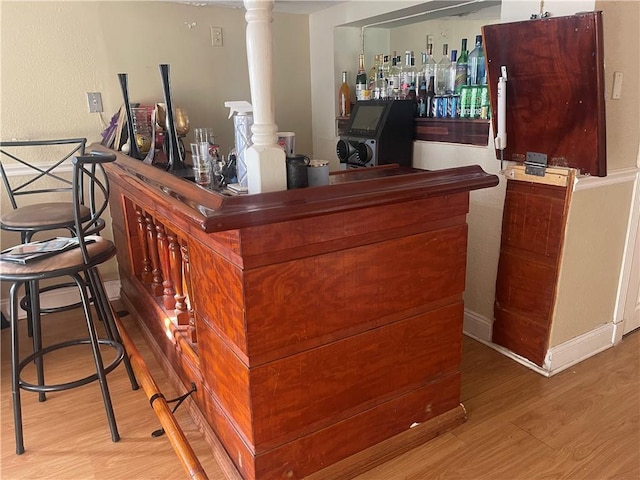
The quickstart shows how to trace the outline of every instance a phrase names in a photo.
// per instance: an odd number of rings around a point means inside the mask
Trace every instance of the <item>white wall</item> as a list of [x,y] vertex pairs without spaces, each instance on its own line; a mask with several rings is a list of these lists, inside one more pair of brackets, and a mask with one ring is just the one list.
[[[0,8],[0,137],[4,140],[19,140],[86,137],[90,143],[99,141],[104,126],[99,115],[88,113],[86,92],[101,92],[104,106],[103,118],[107,123],[123,102],[117,73],[129,73],[130,101],[151,104],[164,101],[158,64],[167,62],[171,67],[171,81],[174,105],[187,109],[191,127],[212,126],[224,154],[228,152],[233,143],[233,125],[224,106],[224,100],[251,100],[247,67],[245,10],[208,5],[145,1],[22,1],[18,2],[1,1]],[[308,15],[273,13],[275,121],[280,130],[295,131],[297,151],[311,153],[311,98]],[[210,26],[223,27],[223,47],[212,47],[210,35]],[[117,267],[114,260],[102,272],[106,280],[117,279]],[[0,231],[0,242],[3,246],[18,243],[19,237]],[[11,206],[2,190],[1,204],[3,211]]]
[[[622,252],[631,205],[630,186],[633,182],[638,144],[640,102],[638,98],[640,87],[638,75],[638,61],[638,2],[603,1],[598,6],[604,13],[605,35],[605,86],[608,139],[607,145],[609,174],[632,169],[610,185],[603,179],[588,179],[596,184],[586,192],[580,192],[574,197],[567,237],[567,246],[573,250],[564,263],[559,286],[560,296],[553,329],[552,347],[587,333],[598,325],[611,321],[617,298],[616,286],[622,270]],[[505,183],[502,178],[500,185],[495,188],[472,193],[468,218],[469,229],[468,261],[465,306],[470,315],[490,325],[493,321],[493,307],[500,240]],[[433,142],[414,142],[414,167],[437,169],[477,163],[489,173],[499,173],[500,164],[495,158],[492,132],[487,148],[444,144]],[[323,33],[347,21],[348,6],[337,6],[332,10],[310,15],[311,55],[312,66],[321,63],[321,59],[330,58],[336,46],[324,40]],[[334,157],[336,137],[333,126],[334,110],[319,102],[313,102],[314,150]],[[528,20],[532,13],[539,13],[539,0],[502,0],[501,22]],[[545,0],[543,8],[554,16],[569,15],[581,11],[593,11],[596,6],[594,0],[555,1]],[[326,98],[334,93],[330,88],[336,73],[324,67],[321,75],[312,77],[312,89],[323,94],[317,98]],[[613,70],[625,72],[622,102],[610,99]],[[405,42],[414,37],[418,43],[426,31],[413,32],[408,26],[405,33],[390,36],[390,49],[398,49],[393,39]],[[590,216],[589,208],[595,205],[607,205],[607,228],[597,229],[597,219],[602,209]],[[598,258],[591,266],[582,254],[590,250]]]

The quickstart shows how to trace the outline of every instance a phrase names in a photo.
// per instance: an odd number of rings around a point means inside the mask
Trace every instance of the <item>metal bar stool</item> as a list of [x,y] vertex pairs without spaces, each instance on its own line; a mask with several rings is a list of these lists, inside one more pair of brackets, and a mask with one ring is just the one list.
[[[22,263],[13,252],[3,253],[0,257],[0,281],[11,282],[10,301],[12,391],[16,446],[16,453],[21,455],[24,451],[20,390],[38,392],[40,401],[44,401],[46,392],[67,390],[95,381],[99,382],[113,442],[120,440],[107,383],[106,375],[124,361],[133,390],[138,386],[115,323],[114,314],[105,292],[97,267],[116,255],[116,248],[112,242],[98,235],[90,235],[98,219],[108,206],[109,188],[108,180],[103,164],[115,160],[115,155],[93,155],[73,157],[73,199],[72,206],[76,247],[45,254],[38,258]],[[62,342],[42,348],[39,281],[69,276],[79,291],[89,337]],[[50,352],[79,344],[91,345],[96,372],[78,380],[59,384],[46,385],[44,375],[44,356]],[[18,291],[21,285],[28,285],[33,326],[33,353],[20,360],[18,334]],[[21,371],[32,361],[36,366],[36,383],[27,382],[21,378]],[[91,298],[99,318],[104,324],[106,338],[98,338],[91,310]],[[107,345],[115,349],[116,356],[108,365],[104,365],[99,345]],[[81,199],[86,193],[95,200],[95,210],[87,220]],[[39,247],[44,243],[50,246],[50,242],[40,242]],[[26,250],[22,243],[19,247]]]
[[[71,138],[67,139],[16,141],[0,141],[0,173],[12,210],[0,215],[0,229],[20,233],[21,243],[28,243],[38,232],[49,232],[62,229],[75,236],[75,227],[73,207],[71,199],[73,187],[69,174],[72,170],[71,159],[75,155],[85,155],[86,138]],[[92,198],[82,198],[82,218],[87,221],[95,209]],[[48,313],[68,310],[80,307],[81,302],[44,309],[40,313]],[[72,282],[42,287],[40,294],[57,289],[75,286]],[[19,304],[31,319],[28,288],[26,294]],[[51,202],[51,194],[68,194],[69,200]],[[98,233],[105,225],[104,220],[100,218],[92,233]],[[27,325],[30,337],[32,334],[32,323],[30,320]],[[8,174],[7,169],[15,174]]]

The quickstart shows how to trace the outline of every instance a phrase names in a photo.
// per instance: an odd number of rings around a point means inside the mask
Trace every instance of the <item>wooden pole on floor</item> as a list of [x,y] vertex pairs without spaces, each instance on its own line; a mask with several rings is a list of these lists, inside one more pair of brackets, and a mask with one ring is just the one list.
[[150,402],[152,407],[174,450],[190,479],[199,480],[208,480],[207,475],[190,445],[185,435],[173,414],[166,400],[155,383],[143,358],[119,318],[114,314],[118,329],[138,382],[142,387]]

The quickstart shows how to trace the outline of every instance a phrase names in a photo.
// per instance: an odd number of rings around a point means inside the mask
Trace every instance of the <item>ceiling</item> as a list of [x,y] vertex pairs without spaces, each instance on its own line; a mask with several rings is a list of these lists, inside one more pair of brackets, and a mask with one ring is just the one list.
[[[309,14],[332,7],[337,4],[346,3],[345,0],[276,0],[274,6],[274,11],[283,13],[302,14]],[[244,8],[242,0],[201,0],[199,1],[185,1],[180,3],[201,6],[205,6],[209,4],[218,6],[222,6],[234,8]]]

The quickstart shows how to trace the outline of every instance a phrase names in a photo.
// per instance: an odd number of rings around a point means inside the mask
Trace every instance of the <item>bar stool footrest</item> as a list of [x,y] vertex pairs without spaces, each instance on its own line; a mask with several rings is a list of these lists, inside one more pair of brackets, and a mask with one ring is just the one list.
[[[98,376],[97,372],[77,380],[60,384],[48,385],[38,385],[27,382],[20,378],[20,374],[25,367],[37,358],[42,357],[46,354],[67,347],[79,345],[91,345],[90,339],[77,339],[48,346],[30,355],[22,360],[19,364],[18,370],[19,380],[19,387],[24,390],[35,392],[53,392],[67,390],[81,386],[98,380]],[[104,366],[105,375],[112,371],[123,361],[125,353],[123,346],[117,341],[106,339],[98,339],[99,345],[107,345],[115,349],[117,353],[115,357],[109,364]]]

